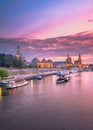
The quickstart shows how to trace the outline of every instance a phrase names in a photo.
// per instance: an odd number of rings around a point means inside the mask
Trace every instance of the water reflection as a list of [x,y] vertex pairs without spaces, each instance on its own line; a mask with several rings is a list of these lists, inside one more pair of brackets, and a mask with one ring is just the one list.
[[0,104],[2,101],[2,88],[0,88]]
[[23,92],[25,90],[25,86],[20,87],[16,88],[7,90],[2,90],[2,88],[0,88],[0,93],[1,97],[4,96],[9,96],[9,95],[13,96]]
[[30,87],[33,92],[33,90],[34,84],[32,79],[30,82]]

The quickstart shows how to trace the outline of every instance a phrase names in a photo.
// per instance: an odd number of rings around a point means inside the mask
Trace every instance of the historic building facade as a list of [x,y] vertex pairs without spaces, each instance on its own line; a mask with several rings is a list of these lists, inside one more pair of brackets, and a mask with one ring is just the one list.
[[52,60],[47,60],[43,59],[42,61],[37,61],[36,66],[42,68],[53,68],[53,64]]
[[73,67],[73,64],[72,59],[69,55],[68,53],[66,60],[65,68],[66,66],[66,68]]
[[74,66],[77,67],[82,68],[83,66],[81,57],[81,53],[80,55],[79,53],[78,60],[74,61]]

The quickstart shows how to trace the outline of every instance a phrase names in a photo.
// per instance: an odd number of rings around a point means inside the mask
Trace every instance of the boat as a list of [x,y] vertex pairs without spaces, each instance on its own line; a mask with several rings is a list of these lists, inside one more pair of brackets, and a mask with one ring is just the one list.
[[63,72],[61,71],[57,71],[56,75],[59,76],[63,75]]
[[4,89],[13,89],[19,87],[24,86],[28,84],[28,81],[22,80],[15,82],[17,81],[11,80],[9,81],[1,81],[0,83],[0,87],[2,87]]
[[66,82],[70,80],[70,75],[66,74],[65,75],[61,75],[56,81],[57,84]]
[[40,79],[38,80],[42,79],[42,76],[41,75],[37,75],[33,77],[36,79]]

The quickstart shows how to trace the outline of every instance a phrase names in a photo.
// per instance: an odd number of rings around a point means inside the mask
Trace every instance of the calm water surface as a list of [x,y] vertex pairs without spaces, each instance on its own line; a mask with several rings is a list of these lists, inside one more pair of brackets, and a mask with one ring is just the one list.
[[0,96],[0,130],[93,130],[93,72],[85,72],[81,73],[78,73],[71,75],[71,79],[69,82],[61,84],[56,84],[56,82],[57,76],[51,76],[45,77],[41,80],[31,80],[27,86],[14,89],[9,91],[9,95],[7,96]]

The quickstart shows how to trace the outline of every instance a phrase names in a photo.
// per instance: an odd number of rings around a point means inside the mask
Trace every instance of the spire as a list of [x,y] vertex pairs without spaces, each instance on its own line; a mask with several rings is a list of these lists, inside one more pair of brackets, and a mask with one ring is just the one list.
[[81,64],[82,63],[81,56],[80,52],[79,54],[78,60]]

